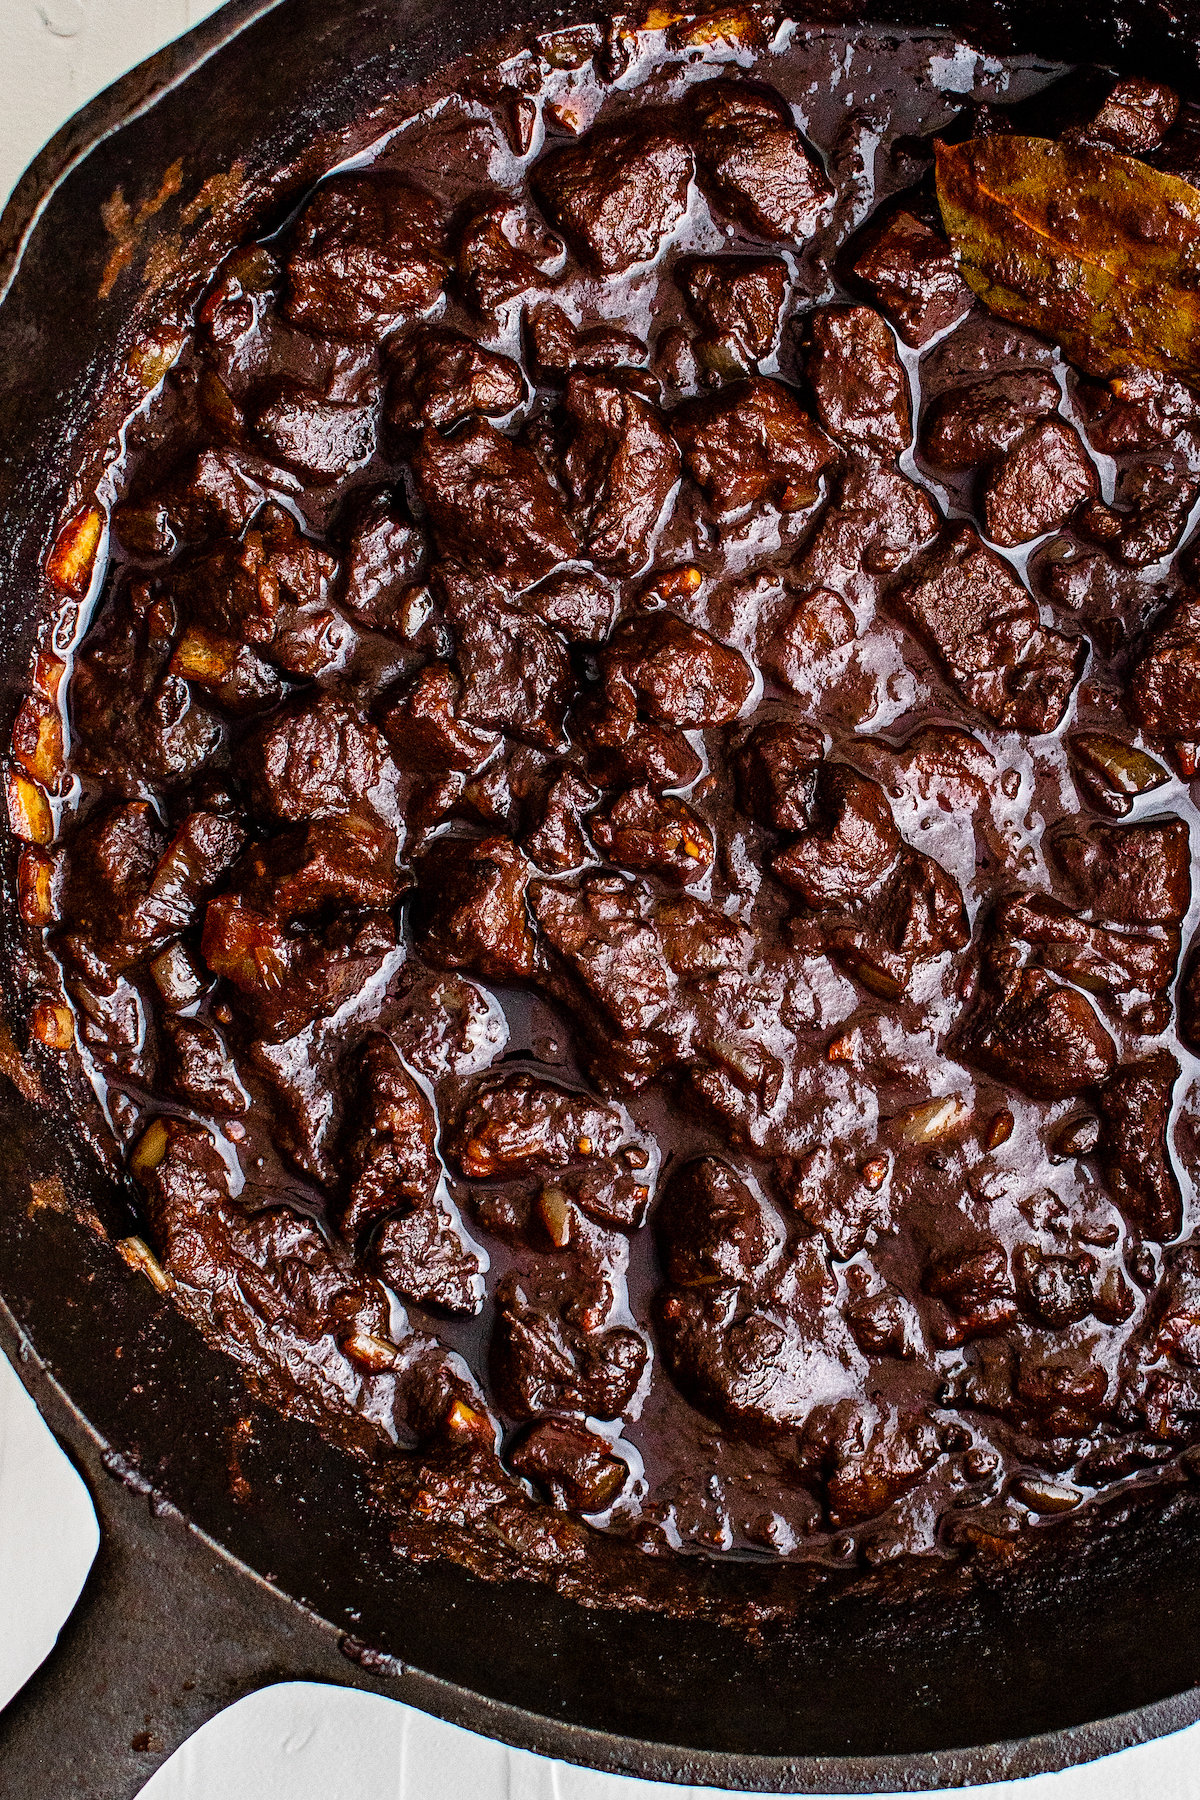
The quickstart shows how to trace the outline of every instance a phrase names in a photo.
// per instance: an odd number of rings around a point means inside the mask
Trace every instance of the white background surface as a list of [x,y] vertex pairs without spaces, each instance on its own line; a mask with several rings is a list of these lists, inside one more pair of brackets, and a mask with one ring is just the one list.
[[[147,1783],[143,1800],[585,1800],[683,1800],[691,1791],[605,1777],[506,1750],[375,1696],[305,1684],[285,1684],[245,1700],[203,1728]],[[82,1585],[96,1546],[95,1520],[84,1490],[45,1429],[12,1371],[0,1360],[0,1705],[6,1702],[50,1648]],[[4,198],[36,151],[80,105],[115,78],[216,9],[210,0],[0,0],[0,198]],[[1200,1800],[1200,1732],[1198,1728],[1081,1770],[972,1790],[981,1800]]]

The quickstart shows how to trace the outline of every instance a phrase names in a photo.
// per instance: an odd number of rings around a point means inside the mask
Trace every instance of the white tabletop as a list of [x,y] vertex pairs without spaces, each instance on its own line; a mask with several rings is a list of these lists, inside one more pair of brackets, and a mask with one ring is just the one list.
[[[612,1778],[519,1753],[435,1721],[395,1702],[354,1691],[291,1683],[266,1690],[236,1705],[199,1731],[147,1782],[143,1800],[423,1800],[677,1800],[701,1792]],[[96,1548],[96,1522],[82,1484],[56,1446],[13,1373],[0,1358],[0,1705],[6,1703],[50,1649],[84,1581]],[[36,151],[73,112],[108,83],[216,9],[213,0],[0,0],[0,199],[6,196]],[[1200,1800],[1200,1727],[1086,1768],[974,1790],[983,1800]]]

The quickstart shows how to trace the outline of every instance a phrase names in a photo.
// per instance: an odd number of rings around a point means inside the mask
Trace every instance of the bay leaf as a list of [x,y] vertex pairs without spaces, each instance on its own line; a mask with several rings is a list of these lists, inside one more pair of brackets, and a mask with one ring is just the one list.
[[1092,376],[1109,376],[1138,364],[1200,386],[1200,190],[1125,155],[1026,136],[994,136],[936,147],[936,179],[943,220],[964,278],[992,313],[1056,339],[1071,360]]

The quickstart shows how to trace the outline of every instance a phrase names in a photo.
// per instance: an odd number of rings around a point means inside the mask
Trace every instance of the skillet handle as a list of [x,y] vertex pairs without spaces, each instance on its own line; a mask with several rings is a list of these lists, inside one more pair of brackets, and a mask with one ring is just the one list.
[[0,1755],[4,1792],[15,1800],[60,1800],[68,1793],[104,1800],[133,1800],[160,1764],[207,1720],[249,1692],[280,1681],[313,1680],[399,1696],[387,1659],[348,1660],[335,1631],[231,1562],[193,1531],[173,1508],[155,1510],[147,1494],[127,1482],[38,1363],[13,1359],[44,1418],[89,1487],[100,1525],[100,1548],[85,1587],[51,1654],[0,1716]]

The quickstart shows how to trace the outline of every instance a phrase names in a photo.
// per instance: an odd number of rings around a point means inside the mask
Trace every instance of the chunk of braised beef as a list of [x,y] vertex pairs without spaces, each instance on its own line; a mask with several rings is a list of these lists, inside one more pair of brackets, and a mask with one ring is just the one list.
[[505,733],[542,749],[557,749],[562,743],[562,727],[572,686],[570,659],[561,639],[535,617],[490,592],[477,591],[473,596],[458,592],[447,598],[447,611],[455,633],[456,659],[463,683],[457,713],[468,725]]
[[1097,917],[1123,925],[1180,925],[1188,912],[1191,896],[1189,827],[1182,819],[1170,818],[1130,826],[1095,824],[1082,830],[1074,826],[1053,835],[1049,843],[1052,861],[1074,892],[1079,905]]
[[382,718],[382,729],[399,765],[410,770],[445,769],[475,770],[484,765],[500,741],[500,733],[474,724],[461,717],[462,686],[451,666],[437,662],[426,665]]
[[287,268],[286,314],[293,324],[318,335],[353,338],[381,336],[394,325],[426,312],[441,292],[446,272],[444,233],[436,203],[430,196],[402,182],[373,176],[342,175],[322,183],[295,225]]
[[648,1356],[646,1341],[629,1327],[618,1326],[583,1332],[546,1304],[542,1296],[529,1293],[529,1283],[514,1273],[503,1277],[496,1290],[496,1314],[491,1353],[493,1379],[501,1404],[512,1418],[527,1418],[546,1411],[579,1413],[605,1421],[620,1417],[639,1386]]
[[1094,1300],[1093,1285],[1097,1267],[1096,1259],[1087,1251],[1068,1255],[1049,1254],[1030,1244],[1017,1248],[1014,1258],[1017,1294],[1022,1309],[1038,1323],[1057,1330],[1079,1322],[1091,1314]]
[[854,1302],[847,1308],[846,1318],[856,1342],[861,1350],[870,1355],[891,1355],[906,1359],[916,1356],[922,1347],[922,1334],[919,1313],[910,1300],[896,1288],[887,1288]]
[[486,979],[498,981],[528,979],[534,968],[534,940],[524,895],[533,868],[518,847],[507,838],[495,836],[478,839],[438,839],[415,866],[417,886],[412,903],[413,924],[420,953],[438,966],[467,969]]
[[613,707],[628,712],[638,708],[656,722],[687,729],[712,727],[728,723],[738,715],[753,689],[754,677],[744,657],[701,628],[689,624],[667,609],[624,619],[612,635],[601,657],[606,692]]
[[371,1246],[368,1260],[380,1279],[404,1300],[454,1316],[473,1316],[480,1310],[483,1293],[482,1263],[479,1254],[465,1239],[454,1218],[433,1198],[428,1198],[408,1211],[388,1216]]
[[755,727],[744,740],[733,759],[739,809],[760,824],[780,831],[803,832],[812,824],[819,766],[824,752],[824,734],[798,720],[786,717],[769,720]]
[[1117,81],[1094,117],[1076,131],[1064,133],[1065,140],[1100,146],[1131,156],[1140,157],[1158,148],[1178,115],[1180,96],[1166,84],[1137,76],[1127,76]]
[[811,237],[831,197],[831,189],[817,158],[809,149],[782,97],[769,90],[749,83],[718,80],[695,85],[688,94],[688,108],[694,132],[701,184],[722,210],[759,237],[796,245]]
[[252,420],[254,434],[274,459],[297,472],[315,487],[333,483],[370,459],[376,444],[376,407],[372,404],[350,404],[330,399],[291,382],[255,410]]
[[628,1464],[614,1454],[607,1440],[581,1426],[563,1420],[547,1419],[537,1422],[508,1454],[508,1460],[516,1473],[536,1484],[557,1507],[586,1514],[599,1512],[609,1507],[620,1493],[629,1476]]
[[920,451],[926,461],[941,469],[958,470],[989,462],[1013,449],[1034,424],[1057,410],[1061,396],[1059,386],[1050,374],[1035,369],[996,375],[968,386],[951,388],[938,395],[923,411],[920,430]]
[[922,1411],[896,1407],[880,1400],[872,1404],[844,1401],[835,1406],[818,1408],[806,1428],[798,1451],[801,1468],[816,1474],[824,1487],[831,1526],[839,1529],[873,1519],[908,1489],[937,1461],[941,1451],[940,1434],[932,1419]]
[[714,905],[691,896],[665,899],[655,909],[654,920],[666,962],[675,973],[685,979],[709,976],[728,970],[744,970],[750,962],[755,940],[749,929]]
[[587,754],[589,775],[603,788],[647,785],[658,790],[689,785],[701,774],[701,759],[680,728],[641,720],[633,709],[586,702],[572,713],[571,732]]
[[684,218],[693,166],[692,151],[669,125],[649,123],[626,128],[599,127],[576,142],[543,155],[532,171],[532,188],[546,215],[586,265],[601,275],[612,275],[655,258],[664,240]]
[[170,669],[174,640],[170,609],[155,604],[148,589],[138,588],[117,598],[108,616],[81,647],[72,674],[70,698],[76,757],[83,768],[111,783],[118,791],[137,792],[144,782],[157,789],[178,787],[199,769],[221,742],[224,728],[213,712],[194,697],[186,680]]
[[233,885],[241,901],[277,921],[311,920],[348,907],[377,912],[391,907],[402,885],[397,866],[397,837],[392,828],[370,813],[340,816],[309,822],[250,846],[233,872]]
[[954,1321],[943,1335],[948,1344],[960,1343],[971,1337],[994,1333],[1015,1320],[1018,1311],[1007,1253],[997,1239],[985,1239],[975,1245],[940,1256],[929,1265],[923,1280],[924,1291],[943,1301]]
[[629,879],[618,876],[592,875],[584,878],[575,889],[537,882],[531,892],[531,904],[544,941],[561,961],[573,984],[577,982],[584,998],[597,1009],[608,1027],[622,1037],[634,1038],[648,1030],[663,1011],[671,992],[658,935],[645,917],[641,890]]
[[1144,1237],[1162,1243],[1179,1236],[1183,1217],[1182,1194],[1167,1141],[1173,1090],[1181,1069],[1173,1053],[1163,1048],[1144,1060],[1121,1066],[1101,1087],[1097,1098],[1103,1127],[1098,1151],[1106,1182],[1115,1204]]
[[229,981],[256,1031],[268,1042],[281,1042],[302,1032],[314,1019],[329,1017],[376,975],[395,946],[395,926],[389,915],[376,912],[353,916],[338,916],[320,929],[304,933],[285,932],[272,917],[242,904],[235,896],[221,896],[207,903],[200,952],[212,973]]
[[247,1216],[229,1196],[227,1169],[208,1131],[174,1120],[154,1121],[133,1159],[160,1260],[170,1278],[174,1302],[212,1347],[235,1359],[254,1393],[287,1415],[309,1422],[362,1453],[392,1440],[393,1383],[390,1377],[365,1374],[343,1346],[366,1337],[386,1345],[390,1335],[388,1298],[377,1282],[357,1272],[328,1246],[314,1222],[280,1206]]
[[771,352],[776,343],[788,282],[787,264],[775,257],[693,257],[682,258],[674,265],[673,276],[683,292],[691,315],[714,343],[725,348],[735,366],[749,371]]
[[243,764],[254,810],[262,817],[287,823],[347,813],[371,802],[371,796],[387,777],[391,763],[383,736],[349,703],[328,692],[297,699],[255,732],[243,745]]
[[949,535],[910,579],[888,593],[888,609],[936,654],[965,699],[998,725],[1033,732],[1049,732],[1059,724],[1086,656],[1087,644],[1042,626],[1035,602],[1007,563],[967,526]]
[[677,1286],[694,1288],[753,1280],[779,1252],[782,1235],[777,1221],[761,1199],[724,1163],[708,1156],[688,1164],[672,1177],[656,1212],[654,1224],[659,1253],[667,1280]]
[[1196,418],[1196,398],[1185,384],[1160,372],[1132,367],[1103,384],[1080,381],[1076,391],[1087,422],[1087,437],[1094,448],[1104,454],[1121,457],[1137,451],[1155,449],[1171,442],[1183,426]]
[[1120,1004],[1123,1012],[1163,998],[1173,978],[1181,944],[1178,930],[1153,926],[1140,931],[1089,923],[1051,896],[1022,894],[1004,900],[996,909],[984,949],[986,965],[1003,973],[1027,959],[1090,991],[1105,994]]
[[817,821],[793,844],[772,858],[772,867],[780,880],[799,891],[810,906],[817,910],[854,905],[878,893],[897,865],[903,844],[883,788],[844,763],[824,763],[820,769],[814,807]]
[[417,490],[427,510],[440,551],[468,567],[491,570],[515,586],[523,586],[550,572],[558,562],[574,557],[579,546],[561,501],[532,452],[482,420],[469,425],[450,440],[427,428],[411,461]]
[[810,342],[804,370],[815,395],[818,420],[831,437],[886,457],[897,456],[910,444],[912,429],[908,376],[898,356],[892,335],[879,315],[866,306],[824,308],[813,313],[807,323]]
[[602,569],[621,574],[634,573],[648,562],[665,502],[679,479],[679,450],[654,407],[644,397],[616,379],[606,380],[589,373],[574,373],[569,379],[564,407],[573,431],[564,462],[565,475],[590,558]]
[[720,517],[731,516],[753,505],[772,504],[787,512],[809,506],[818,495],[821,472],[838,457],[835,447],[781,382],[756,376],[724,386],[714,395],[685,402],[671,416],[671,428],[681,448],[686,469]]
[[612,584],[601,575],[586,569],[566,569],[553,574],[521,597],[520,606],[557,631],[571,643],[599,643],[607,637],[615,620],[620,598]]
[[969,311],[974,298],[958,271],[950,244],[942,233],[907,210],[897,210],[879,222],[868,226],[854,249],[850,272],[866,287],[905,343],[918,349]]
[[164,484],[146,499],[128,498],[114,509],[113,523],[119,542],[139,556],[158,556],[170,554],[181,543],[196,543],[221,531],[239,535],[263,504],[265,488],[290,479],[274,475],[264,459],[239,446],[208,447],[173,471]]
[[539,380],[562,381],[575,369],[622,369],[628,371],[644,368],[649,358],[647,346],[633,334],[607,322],[585,327],[575,325],[563,308],[550,301],[544,301],[528,310],[525,317],[525,333],[530,359]]
[[385,414],[389,427],[401,434],[415,433],[427,426],[447,431],[471,416],[500,416],[510,413],[522,400],[525,384],[519,364],[458,331],[442,325],[420,324],[388,347],[389,378]]
[[472,307],[486,316],[515,297],[547,283],[561,268],[565,253],[563,242],[534,223],[507,195],[473,214],[460,233],[456,255],[458,281]]
[[1184,463],[1142,462],[1120,471],[1112,507],[1094,498],[1074,523],[1081,534],[1103,545],[1109,556],[1127,567],[1141,569],[1166,557],[1178,546],[1200,491],[1200,482]]
[[1131,675],[1127,703],[1134,719],[1149,731],[1166,739],[1200,737],[1200,604],[1185,599],[1166,611],[1152,626],[1143,652]]
[[608,859],[622,868],[651,873],[668,882],[687,885],[702,879],[712,867],[714,852],[713,836],[707,825],[684,802],[673,796],[661,796],[648,786],[628,790],[591,817],[588,827],[594,842]]
[[896,1001],[907,990],[914,963],[965,947],[971,933],[961,892],[954,878],[931,858],[911,850],[902,855],[897,870],[881,894],[871,904],[865,919],[831,925],[824,932],[824,943],[833,959],[880,998]]
[[1044,969],[1026,966],[982,994],[979,1012],[967,1031],[963,1045],[968,1058],[990,1074],[1037,1099],[1058,1100],[1083,1091],[1108,1077],[1117,1062],[1116,1046],[1088,1000],[1075,989],[1059,983]]
[[444,1148],[449,1159],[464,1176],[474,1180],[505,1179],[551,1170],[562,1170],[614,1155],[626,1139],[627,1129],[620,1111],[562,1086],[527,1075],[515,1075],[479,1087],[445,1133]]
[[982,497],[987,536],[995,542],[1012,547],[1061,526],[1078,506],[1098,496],[1100,479],[1075,430],[1061,419],[1046,419],[1017,442],[989,474],[984,484]]
[[214,1027],[196,1018],[164,1019],[160,1028],[164,1059],[163,1070],[169,1090],[204,1113],[227,1116],[244,1114],[249,1104],[249,1097],[239,1081],[227,1047]]
[[522,848],[539,869],[548,872],[563,872],[578,868],[591,858],[583,823],[599,797],[596,790],[571,768],[565,768],[550,783],[546,790],[538,823],[522,837]]

